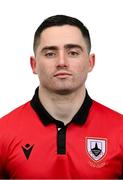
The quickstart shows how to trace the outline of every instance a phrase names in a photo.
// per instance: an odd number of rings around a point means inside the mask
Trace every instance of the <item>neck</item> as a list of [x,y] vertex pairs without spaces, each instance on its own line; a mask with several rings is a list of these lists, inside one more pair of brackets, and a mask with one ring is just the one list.
[[69,123],[80,108],[84,100],[86,92],[85,87],[82,88],[70,94],[62,95],[54,93],[52,93],[41,87],[39,87],[39,98],[42,104],[49,114],[54,118],[61,121],[65,124]]

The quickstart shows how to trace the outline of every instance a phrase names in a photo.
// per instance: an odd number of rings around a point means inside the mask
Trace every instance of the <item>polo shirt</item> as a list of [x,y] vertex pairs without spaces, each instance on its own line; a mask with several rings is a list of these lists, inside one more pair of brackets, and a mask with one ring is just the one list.
[[82,105],[79,110],[68,124],[65,126],[62,121],[54,119],[46,110],[41,103],[38,96],[38,88],[37,88],[33,97],[32,100],[17,108],[5,116],[0,121],[0,178],[17,179],[94,179],[118,179],[122,178],[123,172],[123,115],[120,114],[91,99],[86,90],[86,96]]

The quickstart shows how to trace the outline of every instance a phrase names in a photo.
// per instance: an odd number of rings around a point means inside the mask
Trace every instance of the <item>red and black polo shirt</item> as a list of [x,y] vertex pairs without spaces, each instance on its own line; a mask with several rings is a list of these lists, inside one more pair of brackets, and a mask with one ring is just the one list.
[[27,179],[88,179],[95,178],[100,179],[117,178],[121,178],[123,173],[123,115],[120,114],[98,103],[90,98],[87,92],[83,103],[79,110],[70,122],[65,127],[64,123],[59,120],[54,119],[46,110],[41,103],[38,96],[38,88],[37,88],[34,96],[31,101],[19,107],[3,117],[0,121],[0,178]]

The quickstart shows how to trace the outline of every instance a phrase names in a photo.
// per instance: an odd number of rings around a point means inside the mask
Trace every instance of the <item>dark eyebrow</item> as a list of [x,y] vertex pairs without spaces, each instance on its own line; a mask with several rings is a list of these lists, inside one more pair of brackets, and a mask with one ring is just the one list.
[[82,51],[83,51],[82,47],[80,45],[76,44],[67,44],[63,47],[65,47],[65,49],[77,48],[81,50]]
[[[82,47],[80,45],[76,44],[66,44],[64,47],[65,49],[78,48],[82,51],[83,51]],[[56,46],[46,46],[42,48],[41,52],[44,52],[48,50],[56,50],[60,49]]]
[[41,52],[43,52],[49,50],[58,50],[58,47],[56,46],[46,46],[42,48]]

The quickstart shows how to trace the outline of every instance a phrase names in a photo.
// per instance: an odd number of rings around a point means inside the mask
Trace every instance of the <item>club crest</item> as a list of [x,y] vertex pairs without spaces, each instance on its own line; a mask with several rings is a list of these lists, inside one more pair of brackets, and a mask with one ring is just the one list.
[[85,139],[87,140],[87,145],[86,143],[87,149],[87,151],[89,155],[93,160],[97,161],[103,158],[106,153],[106,140],[104,139],[100,139],[89,138]]

